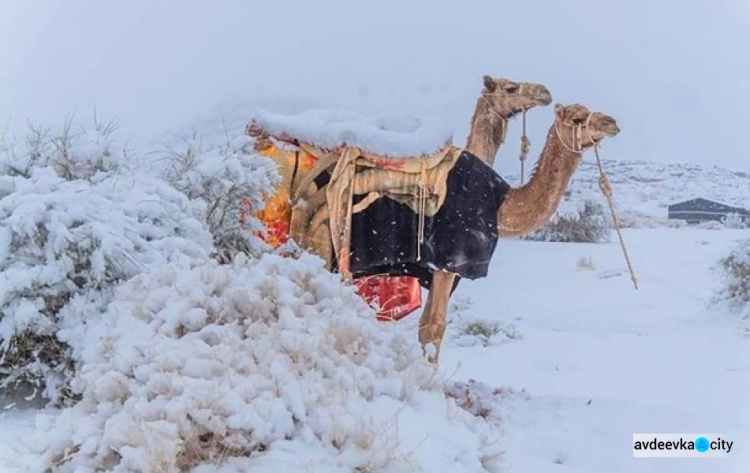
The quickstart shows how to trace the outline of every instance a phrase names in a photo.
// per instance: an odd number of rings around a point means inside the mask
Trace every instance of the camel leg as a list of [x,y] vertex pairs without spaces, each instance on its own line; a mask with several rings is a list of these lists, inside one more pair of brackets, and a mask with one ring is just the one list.
[[330,271],[333,261],[333,250],[330,229],[326,222],[318,227],[312,236],[310,241],[311,249],[326,262],[326,266]]
[[318,210],[326,205],[326,196],[325,189],[320,189],[311,194],[304,194],[301,199],[305,202],[295,202],[292,211],[292,215],[290,227],[290,232],[292,237],[298,244],[303,245],[306,234],[310,228],[309,224],[312,218]]
[[306,235],[304,240],[303,240],[306,245],[309,245],[309,240],[313,238],[313,237],[324,223],[328,222],[327,226],[330,230],[330,224],[329,211],[328,206],[323,206],[315,213],[308,225],[306,229]]
[[446,326],[446,319],[450,295],[455,280],[456,274],[441,270],[433,273],[432,281],[427,302],[423,311],[420,321],[418,337],[424,353],[427,357],[429,362],[433,363],[437,363],[440,349]]

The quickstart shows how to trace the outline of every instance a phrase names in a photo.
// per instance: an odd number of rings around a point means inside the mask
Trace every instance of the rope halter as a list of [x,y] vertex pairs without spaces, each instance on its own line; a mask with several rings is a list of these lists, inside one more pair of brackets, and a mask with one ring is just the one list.
[[508,119],[500,114],[490,100],[487,99],[487,95],[504,95],[506,94],[488,93],[483,92],[480,96],[486,103],[490,111],[500,120],[501,126],[501,143],[505,141],[506,136],[508,128]]
[[[481,99],[485,101],[489,109],[501,122],[501,143],[504,142],[507,135],[509,117],[503,116],[489,99],[487,99],[487,96],[497,96],[508,97],[509,93],[507,92],[482,92],[480,95]],[[523,94],[523,89],[525,84],[521,83],[516,93],[520,96]],[[523,111],[525,121],[525,112],[528,110],[524,108]]]
[[[521,111],[522,114],[523,126],[521,141],[521,148],[519,157],[521,170],[521,185],[524,181],[524,165],[530,151],[531,143],[527,135],[526,124],[526,114],[529,109],[524,107]],[[509,118],[501,115],[490,101],[485,97],[489,95],[498,96],[508,96],[508,92],[482,92],[481,97],[487,104],[491,112],[500,120],[501,126],[501,143],[503,143],[507,135]],[[520,83],[517,92],[520,97],[523,93],[524,83]]]
[[563,138],[559,128],[560,124],[556,121],[554,126],[556,135],[563,147],[567,150],[574,153],[582,153],[584,150],[583,145],[582,134],[584,129],[593,146],[599,146],[599,140],[596,140],[591,133],[590,126],[591,118],[595,112],[591,111],[584,123],[570,125],[574,132],[573,135],[573,142],[572,146],[568,145]]

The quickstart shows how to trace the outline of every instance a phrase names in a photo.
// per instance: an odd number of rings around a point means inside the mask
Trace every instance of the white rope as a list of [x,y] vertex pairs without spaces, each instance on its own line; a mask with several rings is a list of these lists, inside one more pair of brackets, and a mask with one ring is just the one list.
[[521,149],[519,158],[520,162],[520,170],[521,180],[520,182],[523,186],[525,178],[525,162],[528,156],[530,149],[531,143],[527,136],[526,119],[526,115],[527,111],[525,108],[523,111],[522,122],[523,126],[522,128]]
[[508,122],[508,118],[504,117],[496,110],[494,106],[486,97],[488,95],[505,95],[507,94],[489,93],[483,93],[479,96],[487,103],[490,111],[501,121],[501,144],[504,143],[507,134]]
[[[554,126],[556,135],[562,146],[567,150],[574,153],[579,154],[583,151],[580,145],[580,140],[576,143],[577,139],[575,138],[580,135],[580,127],[583,125],[572,125],[574,133],[573,142],[574,140],[573,147],[566,144],[561,134],[560,135],[559,127],[557,121],[556,121]],[[578,145],[576,148],[576,144]]]
[[566,144],[559,130],[557,120],[555,123],[555,132],[562,146],[569,151],[578,154],[583,152],[582,132],[584,128],[589,139],[593,145],[599,174],[598,184],[608,203],[613,222],[632,282],[636,290],[638,289],[638,283],[622,232],[613,199],[613,191],[609,180],[603,167],[599,152],[599,143],[592,135],[590,129],[590,123],[594,112],[590,112],[584,124],[572,125],[573,131],[573,147]]
[[421,248],[424,241],[425,223],[426,205],[427,195],[429,191],[429,180],[426,169],[426,160],[421,157],[421,171],[420,180],[418,184],[418,201],[417,205],[418,213],[418,224],[417,247],[417,261],[421,261]]
[[636,290],[638,289],[638,281],[634,271],[622,233],[619,221],[613,201],[613,194],[611,185],[603,167],[599,153],[599,143],[595,142],[594,149],[598,168],[600,174],[598,182],[601,190],[607,199],[613,222],[631,278],[631,280]]

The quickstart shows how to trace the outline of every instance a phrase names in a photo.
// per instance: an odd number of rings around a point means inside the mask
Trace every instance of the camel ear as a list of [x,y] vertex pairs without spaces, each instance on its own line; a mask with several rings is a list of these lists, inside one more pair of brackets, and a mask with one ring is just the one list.
[[556,104],[555,105],[555,115],[560,118],[562,118],[563,117],[564,107],[562,104],[558,103]]
[[483,78],[485,89],[490,92],[494,92],[496,88],[497,85],[492,77],[486,74]]

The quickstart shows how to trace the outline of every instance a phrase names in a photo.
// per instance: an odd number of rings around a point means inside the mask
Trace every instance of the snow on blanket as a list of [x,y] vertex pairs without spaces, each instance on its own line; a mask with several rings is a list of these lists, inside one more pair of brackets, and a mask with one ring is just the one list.
[[121,287],[115,300],[101,318],[67,335],[82,364],[74,384],[83,394],[80,403],[53,417],[40,417],[39,429],[48,434],[44,460],[61,471],[215,472],[374,471],[497,471],[503,453],[487,423],[462,410],[453,399],[446,399],[435,368],[423,361],[414,332],[376,322],[373,313],[337,275],[326,272],[321,259],[307,254],[295,259],[266,255],[255,261],[241,256],[227,266],[211,262],[187,270],[168,266],[136,277]]
[[293,115],[282,115],[260,110],[252,119],[266,131],[274,135],[286,134],[305,142],[329,149],[344,145],[361,148],[376,154],[392,157],[415,157],[436,152],[452,138],[451,128],[436,118],[416,118],[407,116],[379,115],[369,117],[352,111],[325,109],[316,109]]

